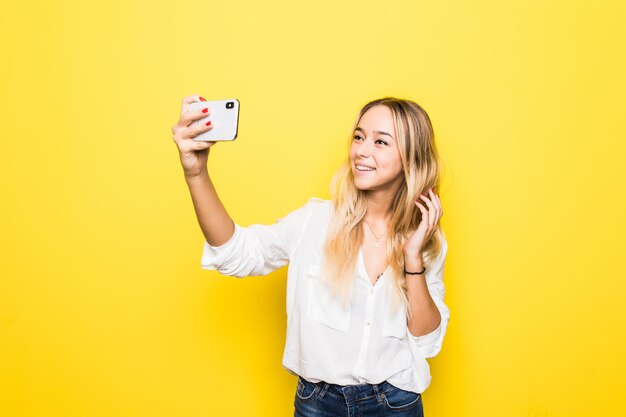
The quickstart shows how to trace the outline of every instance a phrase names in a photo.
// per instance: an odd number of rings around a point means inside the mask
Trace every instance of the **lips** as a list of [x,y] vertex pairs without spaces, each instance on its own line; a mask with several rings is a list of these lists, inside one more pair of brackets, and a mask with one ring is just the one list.
[[360,163],[356,163],[355,166],[355,167],[358,171],[365,172],[369,172],[377,170],[373,167],[365,164]]

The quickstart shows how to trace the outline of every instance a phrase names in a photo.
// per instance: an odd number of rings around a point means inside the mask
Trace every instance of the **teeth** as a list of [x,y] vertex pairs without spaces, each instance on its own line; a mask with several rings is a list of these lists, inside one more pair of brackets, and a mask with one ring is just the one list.
[[362,166],[358,165],[356,166],[357,170],[362,171],[374,171],[375,169]]

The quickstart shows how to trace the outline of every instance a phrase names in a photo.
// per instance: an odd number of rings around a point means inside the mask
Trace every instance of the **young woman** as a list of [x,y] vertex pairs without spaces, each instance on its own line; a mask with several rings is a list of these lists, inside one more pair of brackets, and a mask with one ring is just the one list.
[[191,127],[192,122],[208,115],[203,110],[187,111],[188,103],[206,100],[196,95],[183,99],[180,119],[172,128],[198,220],[205,238],[201,262],[202,268],[216,270],[225,275],[240,277],[264,275],[288,264],[287,293],[287,333],[282,366],[298,378],[294,402],[296,416],[423,416],[422,393],[430,384],[431,376],[427,359],[440,353],[450,314],[444,302],[443,272],[447,245],[440,221],[443,211],[437,191],[440,179],[440,159],[435,145],[433,129],[427,114],[416,102],[389,97],[370,102],[361,109],[354,124],[346,161],[331,180],[332,200],[313,198],[270,225],[258,224],[242,227],[231,219],[219,199],[208,173],[207,164],[209,149],[216,142],[196,142],[191,139],[211,126]]

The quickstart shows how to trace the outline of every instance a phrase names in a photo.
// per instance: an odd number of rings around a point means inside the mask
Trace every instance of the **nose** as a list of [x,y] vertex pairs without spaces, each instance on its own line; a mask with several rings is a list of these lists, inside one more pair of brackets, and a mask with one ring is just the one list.
[[371,141],[367,140],[366,140],[358,147],[358,151],[357,153],[359,157],[366,158],[370,156],[371,154]]

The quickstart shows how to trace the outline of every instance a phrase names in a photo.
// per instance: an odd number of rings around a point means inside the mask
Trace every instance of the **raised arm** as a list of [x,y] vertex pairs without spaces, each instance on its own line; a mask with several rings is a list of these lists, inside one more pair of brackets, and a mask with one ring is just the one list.
[[450,318],[450,309],[444,302],[445,290],[445,286],[443,281],[446,257],[448,249],[448,245],[444,233],[442,250],[438,257],[429,270],[427,270],[425,278],[430,295],[439,311],[441,319],[438,327],[429,333],[424,335],[418,336],[409,333],[410,339],[415,342],[417,348],[425,358],[431,358],[437,355],[441,351],[443,342],[447,329]]
[[197,219],[207,242],[212,245],[219,246],[231,239],[234,233],[234,223],[219,198],[208,173],[207,163],[210,149],[216,142],[200,142],[192,139],[199,134],[212,129],[211,125],[191,124],[195,121],[210,115],[210,108],[202,108],[193,111],[189,111],[189,103],[206,101],[198,95],[183,98],[182,103],[180,117],[176,124],[172,127],[173,139],[177,146],[186,181],[190,191]]
[[303,237],[309,221],[314,211],[319,214],[323,207],[322,199],[310,198],[306,204],[291,211],[271,224],[252,224],[246,227],[235,223],[235,230],[231,239],[221,246],[212,246],[205,241],[202,254],[201,265],[203,269],[212,269],[217,270],[224,275],[240,277],[266,275],[275,270],[286,265],[291,260]]
[[220,246],[230,240],[234,233],[234,222],[227,212],[218,196],[213,184],[207,172],[193,176],[185,176],[186,181],[190,192],[198,222],[207,243],[213,246]]

